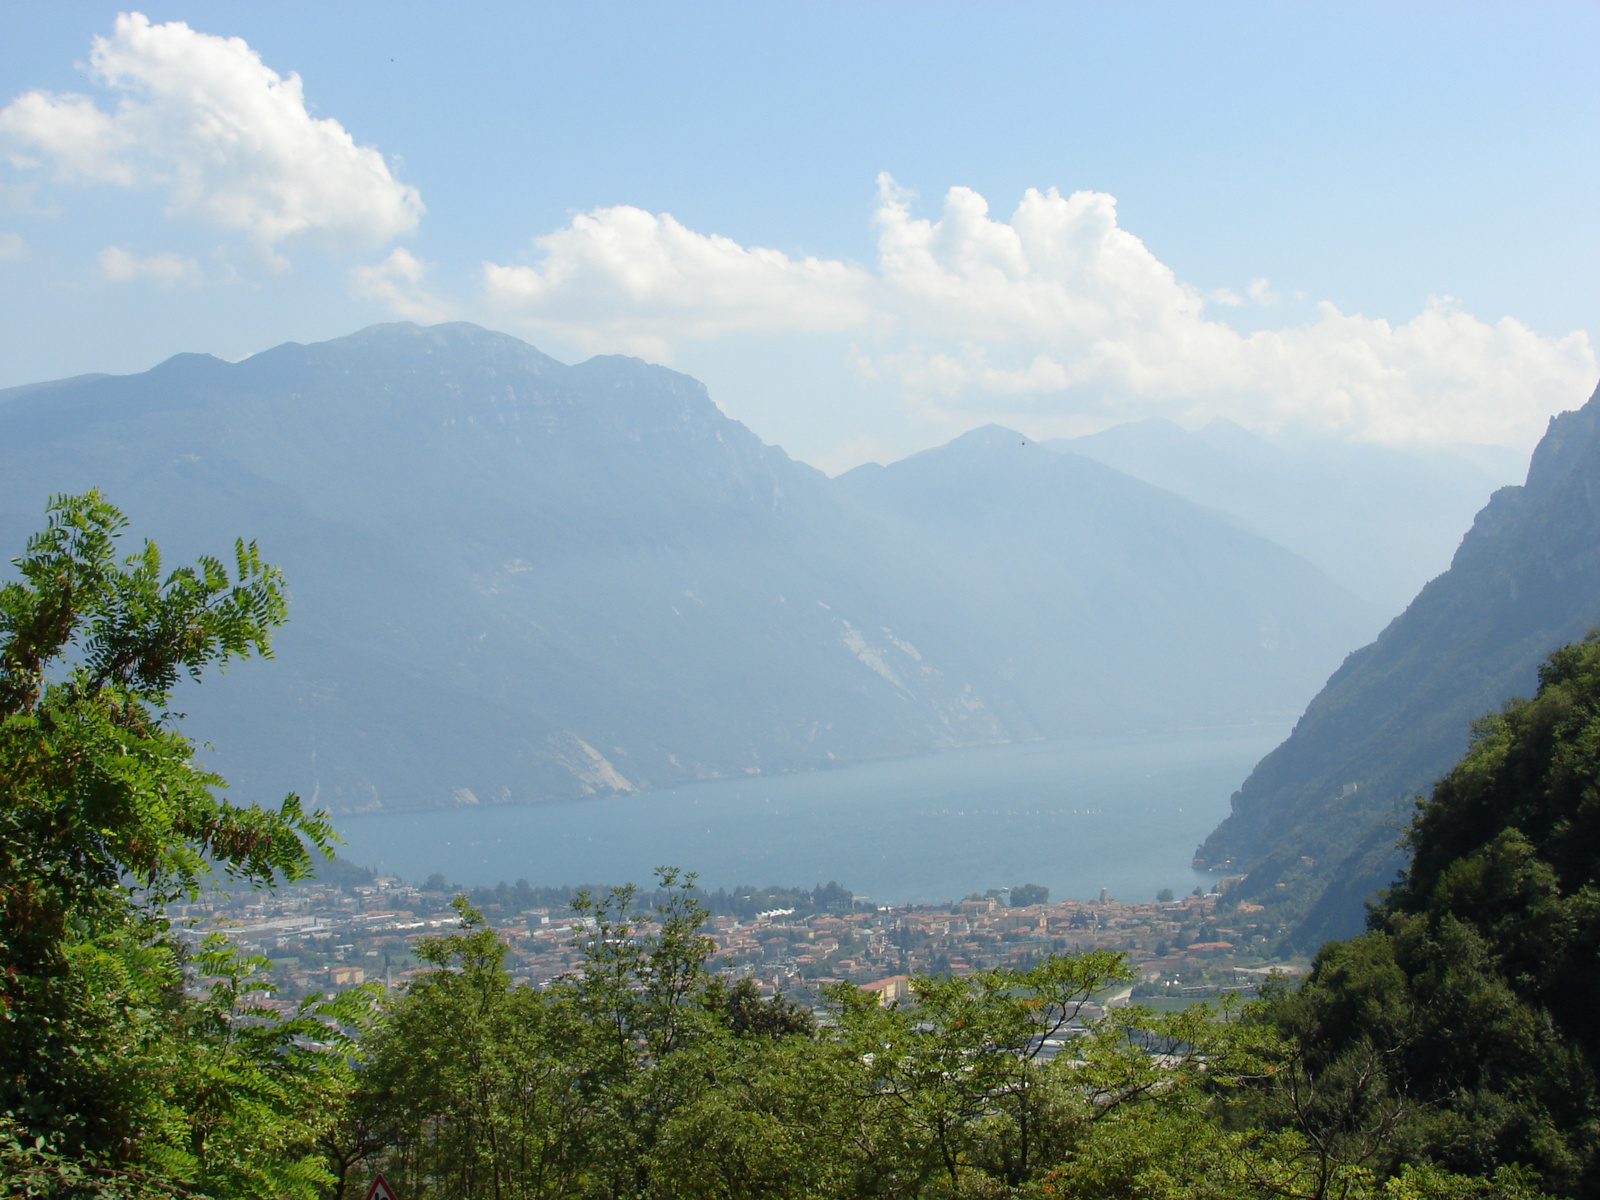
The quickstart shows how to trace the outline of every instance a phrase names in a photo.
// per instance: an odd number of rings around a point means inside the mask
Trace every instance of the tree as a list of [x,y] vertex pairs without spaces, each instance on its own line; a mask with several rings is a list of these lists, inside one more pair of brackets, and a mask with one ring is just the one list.
[[710,986],[705,966],[713,942],[699,932],[707,913],[694,897],[693,876],[663,868],[654,907],[641,913],[638,889],[631,886],[575,897],[575,946],[583,953],[583,970],[543,991],[512,985],[503,968],[505,945],[464,897],[453,902],[461,918],[461,932],[420,942],[418,956],[433,967],[397,1002],[370,1041],[351,1118],[359,1128],[382,1132],[388,1147],[380,1159],[407,1196],[639,1194],[655,1170],[662,1129],[707,1086],[708,1067],[678,1061],[713,1040],[765,1043],[808,1029],[809,1015],[751,997],[746,990]]
[[324,813],[307,813],[292,795],[275,810],[224,803],[221,779],[199,768],[169,706],[176,682],[244,657],[269,654],[271,633],[286,617],[282,580],[252,544],[236,543],[232,573],[212,556],[164,574],[155,544],[118,558],[125,518],[96,492],[51,499],[46,524],[14,562],[20,578],[0,588],[0,1086],[0,1110],[11,1111],[23,1138],[42,1139],[63,1154],[133,1161],[157,1147],[173,1115],[162,1092],[163,1068],[196,1013],[183,997],[187,952],[168,930],[161,906],[181,894],[196,895],[213,868],[261,885],[309,874],[311,848],[326,852],[333,835]]
[[899,1183],[942,1175],[946,1187],[956,1193],[969,1177],[996,1180],[1001,1187],[1019,1187],[1060,1154],[1081,1107],[1060,1084],[1057,1073],[1040,1068],[1044,1045],[1058,1038],[1096,992],[1132,978],[1122,955],[1100,949],[1079,955],[1048,957],[1027,971],[997,969],[959,978],[918,978],[912,1004],[886,1009],[848,984],[829,992],[846,1060],[862,1065],[853,1084],[868,1099],[883,1138],[900,1146]]
[[261,1003],[272,989],[259,978],[272,964],[263,956],[244,956],[218,933],[204,940],[192,960],[200,978],[213,981],[200,997],[168,1013],[169,1028],[139,1058],[151,1118],[138,1146],[138,1158],[161,1175],[205,1196],[313,1200],[328,1182],[323,1150],[333,1113],[343,1106],[354,1082],[350,1061],[358,1034],[371,1028],[376,998],[373,988],[308,998],[286,1019]]
[[1045,886],[1031,883],[1012,888],[1009,897],[1009,904],[1014,907],[1022,907],[1049,903],[1049,888]]
[[[461,919],[460,932],[421,941],[417,956],[435,968],[416,982],[366,1044],[367,1058],[347,1121],[367,1134],[368,1150],[386,1149],[384,1167],[404,1196],[560,1196],[573,1194],[585,1172],[593,1126],[579,1098],[580,1081],[591,1059],[595,1030],[585,1027],[566,998],[511,986],[503,968],[505,946],[477,910],[459,896],[453,904]],[[333,1165],[347,1171],[351,1163],[342,1159]]]
[[760,1037],[779,1038],[792,1035],[815,1036],[816,1020],[810,1011],[778,992],[764,1002],[755,981],[746,976],[741,978],[731,987],[718,976],[707,981],[701,995],[701,1002],[735,1037]]

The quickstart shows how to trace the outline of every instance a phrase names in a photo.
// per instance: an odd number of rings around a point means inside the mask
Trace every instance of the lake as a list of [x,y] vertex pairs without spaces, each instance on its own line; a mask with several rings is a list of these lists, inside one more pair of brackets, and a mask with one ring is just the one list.
[[523,879],[534,885],[648,883],[656,866],[669,864],[697,872],[701,886],[814,885],[833,880],[879,903],[938,902],[993,888],[1036,882],[1050,887],[1052,899],[1095,898],[1104,887],[1118,900],[1150,900],[1164,886],[1182,894],[1215,881],[1189,866],[1195,847],[1227,813],[1229,797],[1260,758],[1288,736],[1289,724],[1100,737],[974,748],[925,757],[887,760],[810,773],[711,781],[635,795],[558,803],[347,817],[338,822],[346,859],[415,881],[437,871],[467,887]]

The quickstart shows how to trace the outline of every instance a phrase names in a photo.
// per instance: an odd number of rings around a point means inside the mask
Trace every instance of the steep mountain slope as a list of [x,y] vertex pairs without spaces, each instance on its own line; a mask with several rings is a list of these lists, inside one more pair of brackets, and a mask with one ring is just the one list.
[[1013,727],[1031,726],[1048,737],[1065,732],[1284,718],[1316,685],[1314,675],[1340,637],[1353,637],[1370,615],[1302,558],[1168,492],[1077,455],[1048,453],[1011,430],[991,425],[887,467],[867,464],[834,481],[853,503],[886,522],[901,550],[891,577],[912,582],[916,594],[947,596],[950,608],[967,613],[954,631],[958,645],[940,649],[998,667],[1022,710],[998,709]]
[[1471,519],[1495,489],[1520,477],[1527,461],[1500,447],[1388,447],[1302,433],[1266,438],[1221,418],[1192,433],[1164,419],[1149,419],[1046,445],[1090,457],[1193,501],[1236,516],[1249,527],[1309,559],[1346,588],[1392,614],[1401,610],[1429,579],[1442,572]]
[[[1165,675],[1203,678],[1260,591],[1291,655],[1284,686],[1269,648],[1235,689],[1166,688],[1113,626],[1096,642],[1073,637],[1086,612],[1162,586],[1157,555],[1093,570],[1123,574],[1121,589],[1080,601],[1072,624],[1053,629],[1041,616],[1004,655],[1012,613],[959,562],[929,563],[960,548],[932,537],[915,545],[893,520],[720,414],[697,381],[635,360],[603,357],[569,368],[513,338],[462,325],[382,326],[317,346],[285,345],[234,364],[183,354],[142,375],[66,381],[0,397],[0,552],[13,555],[38,522],[46,494],[100,486],[174,562],[249,535],[287,572],[294,599],[275,663],[242,665],[225,684],[181,697],[190,734],[216,743],[216,766],[249,797],[298,790],[337,811],[558,799],[748,772],[808,769],[844,761],[1067,732],[1095,703],[1050,700],[1069,684],[1014,664],[1086,659],[1070,687],[1110,686],[1151,698],[1130,707],[1107,694],[1103,726],[1215,723],[1292,710],[1350,643],[1353,601],[1292,557],[1234,532],[1217,543],[1214,518],[1173,497],[1128,515],[1091,549],[1111,559],[1157,524],[1215,564],[1219,590],[1170,649]],[[1039,576],[1042,584],[1093,571],[1074,562]],[[1047,522],[1053,499],[1016,497]],[[1155,490],[1096,467],[1111,486]]]
[[1471,720],[1511,696],[1533,691],[1538,664],[1550,651],[1600,625],[1600,393],[1599,389],[1582,409],[1555,417],[1533,456],[1525,486],[1500,489],[1477,517],[1446,573],[1431,582],[1375,642],[1352,654],[1311,704],[1289,739],[1259,764],[1233,800],[1233,813],[1197,850],[1196,864],[1248,873],[1241,895],[1306,906],[1299,937],[1309,945],[1359,929],[1364,898],[1391,881],[1401,861],[1395,835],[1409,818],[1411,796],[1425,792],[1468,747]]

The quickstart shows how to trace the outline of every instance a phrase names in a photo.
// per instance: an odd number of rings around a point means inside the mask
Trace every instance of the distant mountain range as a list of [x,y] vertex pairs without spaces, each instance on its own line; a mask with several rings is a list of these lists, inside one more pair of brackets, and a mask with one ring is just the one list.
[[1119,425],[1100,433],[1043,444],[1088,457],[1239,519],[1245,526],[1306,557],[1342,586],[1392,614],[1401,611],[1425,584],[1447,568],[1451,551],[1493,490],[1522,478],[1527,457],[1497,446],[1395,447],[1292,431],[1268,438],[1220,417],[1193,433],[1170,421],[1158,418]]
[[900,612],[937,600],[938,621],[924,636],[943,661],[961,661],[997,674],[986,687],[997,699],[992,707],[1016,736],[1056,736],[1075,731],[1221,724],[1264,717],[1297,688],[1298,665],[1325,653],[1327,630],[1348,636],[1371,626],[1375,610],[1351,599],[1303,559],[1188,501],[1082,456],[1048,453],[1012,430],[991,425],[886,467],[869,463],[833,481],[849,512],[863,513],[893,554],[875,574]]
[[1304,559],[1226,516],[1081,455],[1053,453],[994,427],[888,467],[865,467],[831,481],[722,415],[696,380],[628,358],[603,357],[566,367],[515,338],[456,324],[379,326],[321,345],[287,344],[236,363],[182,354],[141,375],[67,380],[0,393],[0,554],[15,555],[51,493],[100,487],[175,564],[248,536],[285,569],[294,599],[272,663],[242,663],[227,678],[180,695],[190,734],[215,744],[210,758],[243,798],[294,790],[338,812],[567,799],[754,772],[783,772],[985,742],[1288,719],[1375,622],[1376,612]]
[[1469,744],[1471,722],[1514,695],[1532,695],[1538,665],[1549,651],[1600,626],[1600,393],[1599,389],[1582,409],[1555,417],[1533,455],[1524,485],[1501,488],[1478,514],[1446,573],[1433,580],[1373,643],[1351,655],[1310,705],[1289,739],[1259,764],[1233,799],[1232,814],[1197,850],[1196,865],[1245,874],[1240,895],[1269,903],[1280,901],[1299,911],[1299,940],[1309,947],[1360,929],[1365,898],[1392,881],[1401,861],[1396,835],[1410,821],[1412,796],[1426,793]]

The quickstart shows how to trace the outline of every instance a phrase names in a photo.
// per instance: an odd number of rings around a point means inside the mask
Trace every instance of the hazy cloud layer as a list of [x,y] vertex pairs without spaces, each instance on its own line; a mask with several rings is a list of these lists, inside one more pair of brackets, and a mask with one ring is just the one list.
[[204,277],[199,265],[194,259],[167,252],[142,257],[114,246],[109,246],[101,251],[98,261],[100,276],[108,282],[127,282],[135,280],[145,280],[164,285],[199,282]]
[[1403,325],[1341,312],[1329,303],[1306,325],[1244,333],[1207,315],[1206,304],[1272,306],[1278,298],[1265,278],[1207,297],[1183,282],[1117,221],[1115,198],[1102,193],[1029,190],[1008,221],[991,218],[985,199],[967,187],[950,188],[938,219],[913,216],[908,198],[883,176],[877,212],[877,270],[751,247],[632,208],[599,209],[536,241],[543,258],[536,266],[485,265],[484,285],[496,311],[593,349],[670,356],[675,344],[753,332],[847,332],[856,341],[852,360],[863,375],[892,387],[925,416],[957,428],[986,419],[1015,420],[1038,434],[1152,414],[1197,420],[1220,414],[1260,428],[1299,423],[1376,440],[1532,442],[1550,414],[1582,401],[1595,384],[1596,359],[1585,332],[1544,338],[1510,317],[1489,324],[1438,300]]
[[444,301],[430,293],[425,282],[430,267],[401,246],[397,247],[379,264],[352,267],[348,274],[350,293],[359,298],[378,302],[402,318],[426,324],[444,321],[452,315],[450,306]]
[[243,232],[265,250],[298,235],[333,248],[374,247],[415,228],[424,208],[417,190],[396,180],[376,148],[358,145],[338,121],[309,115],[299,75],[278,76],[243,40],[203,34],[178,21],[154,26],[141,13],[118,15],[111,37],[95,37],[88,61],[94,80],[119,96],[109,112],[84,95],[28,91],[0,111],[0,146],[15,167],[46,169],[60,182],[166,189],[169,214]]

